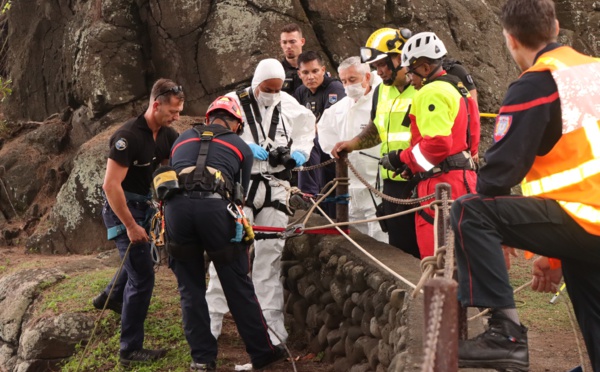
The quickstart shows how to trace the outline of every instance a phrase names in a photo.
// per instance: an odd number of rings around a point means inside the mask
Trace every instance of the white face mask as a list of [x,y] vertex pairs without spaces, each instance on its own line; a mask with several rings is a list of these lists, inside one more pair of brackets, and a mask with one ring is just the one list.
[[264,106],[269,107],[279,102],[280,98],[280,93],[267,93],[259,90],[259,94],[257,98],[257,101],[260,106]]
[[356,84],[349,85],[345,87],[344,87],[346,95],[355,101],[356,101],[361,98],[364,94],[365,93],[365,89],[362,85],[362,83],[354,83]]

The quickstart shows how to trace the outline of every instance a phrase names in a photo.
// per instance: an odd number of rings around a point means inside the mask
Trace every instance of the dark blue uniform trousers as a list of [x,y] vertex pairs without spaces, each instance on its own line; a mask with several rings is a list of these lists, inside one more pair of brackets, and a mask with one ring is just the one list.
[[[415,213],[411,213],[390,219],[383,220],[387,226],[389,238],[389,244],[393,246],[401,249],[405,252],[415,257],[420,259],[420,254],[417,242],[415,220]],[[394,181],[386,178],[383,182],[383,193],[394,198],[406,199],[410,197],[413,185],[405,181]],[[392,203],[384,199],[382,202],[383,206],[384,215],[394,214],[415,206],[408,206]]]
[[[298,187],[305,193],[316,195],[321,193],[322,189],[328,182],[333,180],[335,177],[336,168],[334,163],[324,167],[308,171],[299,172],[298,177]],[[318,134],[313,141],[314,144],[309,155],[309,158],[303,166],[312,166],[320,164],[331,159],[331,157],[322,150],[318,141]],[[320,206],[330,218],[335,219],[336,217],[336,203],[332,202],[322,202]],[[335,192],[331,195],[335,196]],[[325,193],[327,190],[323,190]]]
[[[235,221],[225,208],[229,202],[221,199],[203,199],[177,195],[167,202],[165,212],[168,239],[190,247],[195,252],[184,259],[170,258],[170,265],[177,278],[181,301],[184,329],[193,360],[199,363],[208,363],[217,360],[217,341],[211,333],[209,312],[205,297],[206,283],[205,263],[203,254],[204,250],[212,257],[231,313],[253,363],[259,363],[271,357],[275,350],[269,338],[266,322],[254,291],[252,281],[248,275],[250,270],[249,255],[246,247],[236,247],[230,242],[235,230]],[[215,257],[223,257],[231,254],[229,262],[217,263]]]
[[[142,350],[144,337],[144,325],[154,286],[154,266],[150,252],[150,243],[132,245],[125,261],[119,277],[114,277],[104,291],[108,295],[113,284],[115,285],[110,298],[123,303],[121,318],[121,331],[120,350],[125,351]],[[146,202],[128,202],[128,207],[135,220],[141,223],[145,221],[149,206]],[[120,224],[121,222],[106,201],[103,210],[103,218],[107,229]],[[130,241],[125,232],[114,239],[122,260],[129,245]]]
[[560,206],[556,201],[546,199],[518,196],[506,196],[490,197],[478,194],[468,194],[455,201],[451,210],[452,225],[455,232],[455,245],[459,284],[459,299],[463,306],[472,306],[498,308],[515,308],[513,290],[510,285],[501,244],[530,251],[543,256],[561,259],[563,276],[584,338],[594,371],[600,372],[600,236],[589,234],[574,221]]

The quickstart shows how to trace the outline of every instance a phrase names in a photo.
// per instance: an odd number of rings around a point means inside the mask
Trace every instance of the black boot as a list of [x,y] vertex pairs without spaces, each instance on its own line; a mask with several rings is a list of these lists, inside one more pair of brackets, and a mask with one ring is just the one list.
[[483,333],[471,339],[463,341],[459,341],[459,348],[458,355],[460,368],[485,368],[496,369],[500,371],[507,371],[523,372],[529,370],[529,365],[527,335],[527,328],[522,325],[518,325],[499,312],[494,312],[488,323],[488,329]]

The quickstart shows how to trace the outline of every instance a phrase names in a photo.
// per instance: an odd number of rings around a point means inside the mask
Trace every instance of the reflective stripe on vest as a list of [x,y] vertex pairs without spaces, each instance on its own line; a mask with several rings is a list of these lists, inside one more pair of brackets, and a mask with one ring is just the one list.
[[[377,128],[382,143],[380,152],[382,156],[393,150],[405,149],[409,147],[411,135],[410,128],[402,125],[403,121],[412,102],[412,99],[416,91],[412,85],[407,87],[401,94],[395,86],[388,86],[383,83],[379,85],[379,92],[374,123]],[[399,176],[392,178],[393,173],[381,168],[382,179],[404,180]]]
[[527,196],[538,196],[556,200],[566,212],[588,232],[600,236],[600,80],[588,78],[592,76],[600,76],[600,64],[597,60],[579,53],[568,47],[560,47],[542,55],[531,68],[524,72],[550,71],[557,85],[561,105],[562,119],[562,135],[550,152],[543,156],[537,156],[522,184],[523,194]]

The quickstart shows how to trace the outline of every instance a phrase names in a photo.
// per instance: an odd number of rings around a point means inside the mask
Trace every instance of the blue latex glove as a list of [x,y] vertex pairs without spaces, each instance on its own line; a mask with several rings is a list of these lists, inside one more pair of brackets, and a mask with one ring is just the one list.
[[265,149],[258,145],[254,143],[250,143],[248,144],[253,154],[254,158],[255,158],[262,161],[267,160],[268,156],[268,152]]
[[303,165],[307,160],[305,156],[300,152],[299,151],[295,151],[291,153],[291,157],[295,160],[297,168]]

